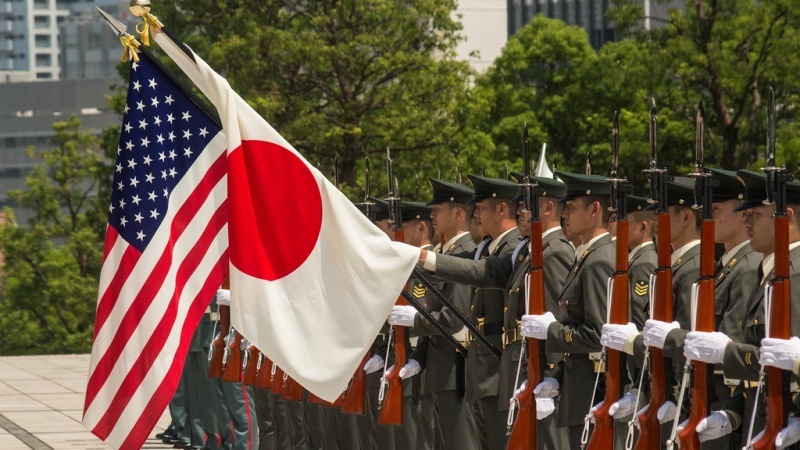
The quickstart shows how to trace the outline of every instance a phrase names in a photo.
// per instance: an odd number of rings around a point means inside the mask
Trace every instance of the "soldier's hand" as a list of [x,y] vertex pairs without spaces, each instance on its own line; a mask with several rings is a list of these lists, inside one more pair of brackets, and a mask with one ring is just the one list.
[[613,416],[615,420],[616,419],[621,419],[629,415],[635,411],[636,406],[636,395],[632,393],[627,393],[622,397],[609,407],[609,414]]
[[668,400],[658,409],[657,414],[657,418],[660,424],[663,424],[671,421],[675,419],[677,407],[672,401]]
[[602,330],[600,341],[601,345],[605,346],[618,351],[625,352],[625,347],[628,340],[639,333],[637,327],[632,323],[628,323],[626,324],[604,324]]
[[418,312],[413,306],[402,306],[394,305],[389,315],[388,320],[389,324],[398,326],[413,327],[415,318]]
[[536,398],[536,406],[537,420],[541,420],[549,416],[553,413],[555,409],[554,400],[551,398]]
[[764,365],[778,368],[790,371],[794,370],[796,360],[800,354],[800,338],[795,336],[788,340],[784,339],[766,338],[762,339],[759,360]]
[[775,444],[777,449],[783,449],[792,445],[800,441],[800,418],[792,417],[788,419],[787,426],[780,431],[776,437]]
[[516,399],[522,392],[527,387],[528,381],[526,378],[521,384],[515,391],[512,398]]
[[651,347],[656,347],[663,350],[664,343],[669,332],[680,327],[679,323],[675,321],[670,323],[650,319],[645,322],[643,333],[643,340],[645,345]]
[[548,327],[554,322],[556,322],[555,316],[550,312],[546,312],[545,314],[539,315],[522,315],[520,330],[521,335],[542,340],[547,338]]
[[413,359],[409,359],[408,361],[400,371],[399,375],[401,379],[406,379],[414,376],[421,372],[421,366],[417,361]]
[[534,396],[537,398],[551,398],[556,397],[559,393],[559,384],[557,380],[553,378],[549,377],[545,377],[534,389]]
[[716,439],[731,433],[732,429],[732,425],[730,419],[726,413],[719,411],[713,411],[710,415],[705,418],[697,425],[695,429],[698,435],[700,442]]
[[731,340],[728,336],[723,333],[717,332],[695,332],[688,332],[684,344],[684,354],[686,358],[711,364],[718,364],[723,362],[725,349],[727,345]]
[[633,422],[634,426],[638,429],[641,425],[639,420],[639,416],[643,414],[648,410],[650,405],[649,404],[649,403],[644,406],[644,407],[637,411],[635,415],[634,414]]
[[374,355],[364,364],[363,369],[366,373],[366,374],[370,374],[376,372],[384,367],[384,360],[380,355]]

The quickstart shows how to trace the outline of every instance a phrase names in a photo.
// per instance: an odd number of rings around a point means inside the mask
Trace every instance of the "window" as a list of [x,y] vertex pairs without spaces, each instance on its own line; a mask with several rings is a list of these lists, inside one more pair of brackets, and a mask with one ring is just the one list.
[[34,0],[34,9],[40,10],[45,9],[47,9],[49,5],[49,0]]
[[39,67],[50,67],[52,64],[52,56],[49,54],[37,54],[36,57],[36,66]]
[[44,80],[45,79],[51,79],[53,78],[53,74],[49,72],[38,72],[36,75],[36,79]]
[[50,17],[46,16],[35,16],[34,19],[34,28],[37,29],[45,29],[50,27]]
[[50,48],[52,43],[51,36],[49,35],[43,35],[37,34],[35,37],[35,44],[36,48]]

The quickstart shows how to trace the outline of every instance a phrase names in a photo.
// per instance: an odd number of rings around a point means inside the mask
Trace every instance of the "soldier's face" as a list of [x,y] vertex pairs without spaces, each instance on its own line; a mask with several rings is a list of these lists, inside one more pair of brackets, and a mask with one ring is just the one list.
[[451,231],[455,223],[454,212],[455,208],[450,204],[446,202],[442,202],[433,206],[431,214],[432,224],[437,235]]
[[525,210],[524,206],[524,201],[520,201],[518,205],[517,212],[517,227],[520,232],[523,236],[528,236],[530,229],[530,225],[531,213],[529,210]]
[[740,204],[740,200],[728,200],[712,204],[712,216],[715,228],[715,242],[720,244],[734,240],[744,228],[745,224],[745,211],[733,211]]
[[402,228],[404,232],[405,242],[410,245],[419,247],[422,243],[422,235],[420,221],[418,220],[410,220],[402,222]]
[[375,225],[389,237],[393,240],[395,235],[394,230],[390,223],[388,219],[380,219],[382,220],[375,221]]
[[564,232],[567,238],[575,242],[578,241],[578,237],[590,230],[594,222],[592,215],[592,204],[587,204],[583,198],[577,198],[573,200],[568,200],[563,207],[562,216],[564,220],[563,227]]
[[774,221],[772,217],[774,210],[774,205],[763,205],[745,210],[745,227],[747,231],[747,235],[750,240],[750,244],[754,251],[767,255],[773,252],[775,247],[774,240]]
[[497,211],[499,210],[499,205],[487,198],[476,203],[476,207],[473,215],[478,218],[479,224],[486,233],[496,237],[497,226],[499,222],[500,218]]

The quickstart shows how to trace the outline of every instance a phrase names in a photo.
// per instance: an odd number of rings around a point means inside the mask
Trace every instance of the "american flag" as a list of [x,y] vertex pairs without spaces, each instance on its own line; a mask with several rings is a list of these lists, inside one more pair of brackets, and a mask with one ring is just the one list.
[[226,175],[227,171],[226,140],[218,123],[193,101],[179,85],[145,54],[141,54],[141,60],[130,67],[130,82],[117,153],[100,283],[90,370],[85,400],[83,422],[91,432],[115,448],[141,448],[175,391],[194,329],[228,270],[227,207]]

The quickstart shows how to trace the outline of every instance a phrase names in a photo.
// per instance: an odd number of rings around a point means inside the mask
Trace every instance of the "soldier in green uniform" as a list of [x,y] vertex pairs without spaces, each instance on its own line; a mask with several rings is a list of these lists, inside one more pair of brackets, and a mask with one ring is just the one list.
[[[741,169],[737,173],[745,183],[746,191],[744,202],[736,209],[746,212],[745,225],[752,249],[762,254],[763,259],[757,271],[757,279],[747,301],[746,317],[743,323],[744,342],[736,342],[723,332],[693,332],[688,334],[685,343],[685,354],[689,358],[712,364],[722,364],[726,378],[741,380],[729,400],[725,401],[720,411],[714,411],[698,425],[697,430],[702,440],[715,439],[739,429],[742,439],[746,439],[755,400],[760,366],[759,347],[764,336],[765,317],[763,311],[764,286],[773,278],[775,243],[773,214],[775,205],[766,205],[766,178],[764,174]],[[800,242],[800,227],[796,213],[800,208],[800,184],[793,182],[786,184],[787,214],[790,220],[789,233],[789,258],[792,310],[800,310]],[[762,398],[758,398],[759,406],[755,417],[754,436],[765,427],[765,411]],[[800,334],[800,316],[792,314],[792,335]]]
[[584,420],[593,403],[594,387],[590,380],[595,375],[596,367],[588,354],[601,351],[600,339],[601,329],[607,318],[606,291],[608,278],[613,274],[615,249],[606,227],[609,215],[610,185],[605,177],[558,172],[558,176],[566,183],[566,195],[560,200],[563,204],[564,233],[570,240],[581,243],[576,250],[577,258],[565,281],[564,288],[559,296],[557,313],[547,312],[541,315],[523,315],[521,322],[521,332],[523,336],[545,340],[546,353],[562,353],[563,360],[559,363],[562,370],[553,377],[546,377],[534,391],[537,397],[544,398],[560,395],[557,427],[566,427],[569,435],[569,448],[579,448]]
[[[416,349],[410,356],[403,375],[407,377],[423,371],[423,394],[430,393],[434,409],[435,448],[446,449],[475,449],[477,440],[472,416],[462,397],[457,391],[457,358],[461,357],[447,340],[423,317],[412,307],[394,306],[389,319],[390,323],[409,327],[412,334],[420,337]],[[436,236],[443,236],[445,243],[436,247],[438,252],[445,254],[470,254],[476,247],[467,229],[467,222],[473,209],[465,204],[473,195],[473,190],[463,185],[430,178],[433,189],[433,199],[428,203],[433,206],[431,216]],[[463,324],[430,293],[422,292],[418,288],[417,293],[424,307],[450,332],[460,341],[464,340]],[[468,314],[471,290],[468,286],[452,283],[442,283],[437,286],[462,313]]]

